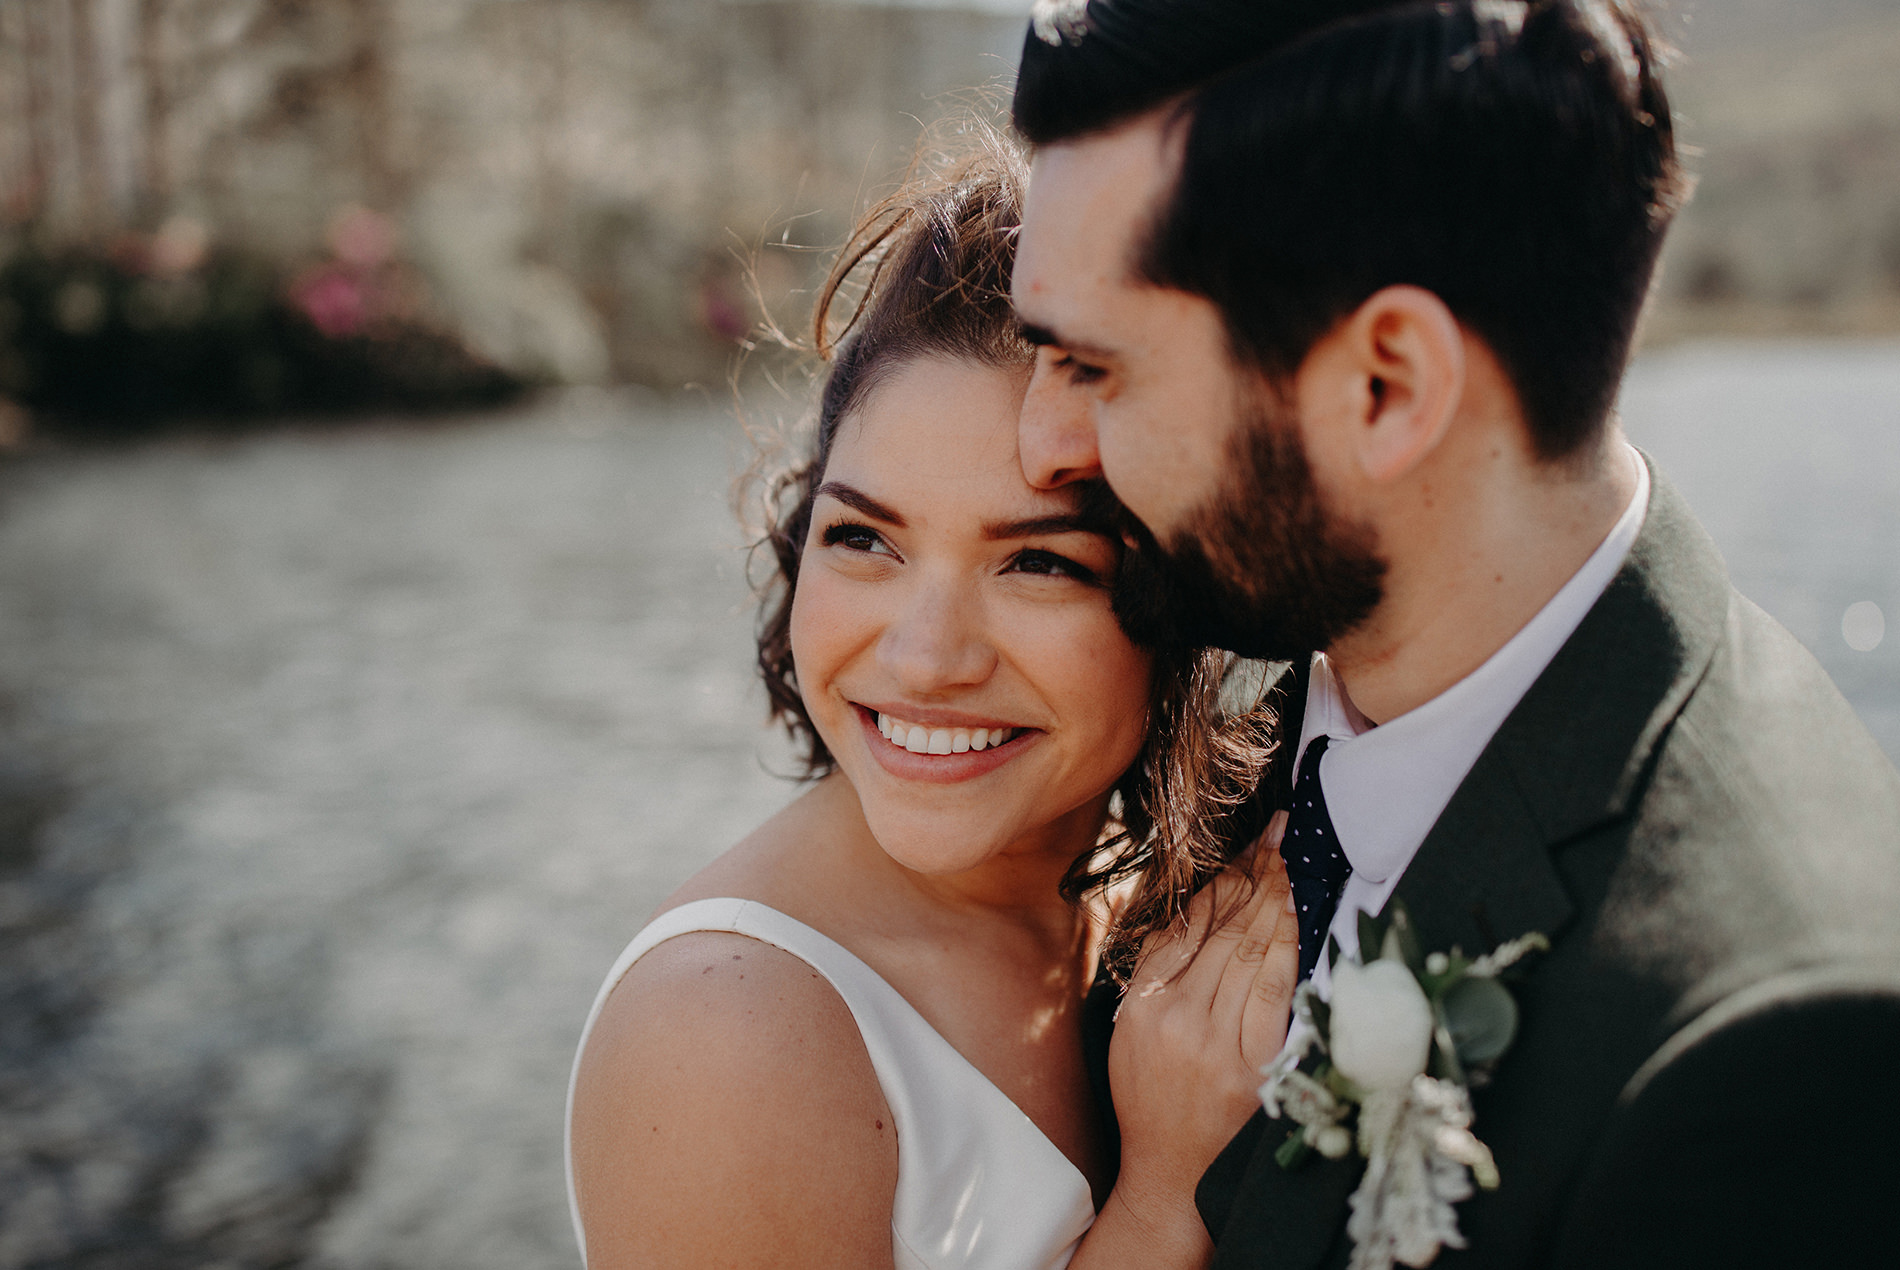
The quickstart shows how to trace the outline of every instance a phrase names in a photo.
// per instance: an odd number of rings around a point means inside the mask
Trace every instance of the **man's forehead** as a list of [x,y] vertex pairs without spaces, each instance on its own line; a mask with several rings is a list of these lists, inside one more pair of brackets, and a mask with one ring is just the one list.
[[1171,113],[1151,112],[1107,131],[1040,147],[1033,158],[1018,263],[1018,299],[1059,284],[1072,284],[1082,274],[1095,281],[1125,281],[1138,233],[1144,233],[1164,195],[1171,189],[1179,161],[1181,128],[1171,125]]
[[1169,126],[1169,115],[1151,112],[1109,130],[1039,147],[1032,159],[1028,197],[1031,215],[1039,201],[1054,211],[1130,216],[1146,213],[1161,194],[1171,187],[1179,165],[1181,128]]

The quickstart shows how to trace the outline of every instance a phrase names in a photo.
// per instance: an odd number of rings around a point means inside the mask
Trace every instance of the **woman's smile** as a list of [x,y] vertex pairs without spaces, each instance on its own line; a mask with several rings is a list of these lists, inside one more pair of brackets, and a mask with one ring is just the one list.
[[880,712],[877,717],[878,729],[892,744],[915,754],[950,755],[974,750],[980,752],[994,745],[1000,746],[1023,730],[1011,727],[933,728]]
[[866,748],[884,771],[899,779],[937,783],[958,783],[990,774],[1028,751],[1043,734],[1038,729],[1003,726],[929,726],[857,705],[856,710]]

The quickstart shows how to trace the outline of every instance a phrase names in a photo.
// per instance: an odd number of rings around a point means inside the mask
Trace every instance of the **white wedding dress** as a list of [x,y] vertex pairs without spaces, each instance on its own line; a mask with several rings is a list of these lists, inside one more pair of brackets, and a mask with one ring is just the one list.
[[[639,957],[668,938],[699,931],[736,932],[775,946],[804,961],[831,983],[856,1021],[894,1120],[898,1147],[898,1175],[892,1219],[893,1252],[896,1270],[1054,1270],[1066,1266],[1095,1213],[1085,1177],[1015,1104],[943,1038],[903,997],[864,962],[825,935],[763,904],[724,897],[692,902],[666,912],[640,932],[617,959],[590,1010],[581,1048],[611,990]],[[573,1075],[568,1094],[568,1195],[575,1231],[585,1258],[585,1243],[573,1186],[571,1142]]]

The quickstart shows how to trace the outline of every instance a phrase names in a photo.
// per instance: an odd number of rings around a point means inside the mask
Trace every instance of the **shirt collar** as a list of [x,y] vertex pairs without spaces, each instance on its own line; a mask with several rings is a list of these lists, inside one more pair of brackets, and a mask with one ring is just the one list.
[[1647,464],[1632,450],[1627,451],[1640,473],[1635,494],[1604,540],[1574,575],[1522,629],[1473,672],[1435,698],[1375,728],[1352,708],[1324,653],[1314,657],[1296,764],[1312,739],[1322,734],[1332,738],[1321,762],[1323,790],[1337,838],[1356,875],[1380,883],[1402,872],[1493,734],[1581,622],[1617,572],[1643,524],[1651,484]]

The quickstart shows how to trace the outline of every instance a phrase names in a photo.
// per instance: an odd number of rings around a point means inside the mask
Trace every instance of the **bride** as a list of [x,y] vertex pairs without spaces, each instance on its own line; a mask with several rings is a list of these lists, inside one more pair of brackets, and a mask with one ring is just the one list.
[[[818,349],[830,359],[811,452],[773,488],[778,586],[761,626],[759,661],[776,712],[806,751],[809,789],[677,891],[614,965],[591,1014],[569,1092],[569,1193],[589,1266],[1014,1267],[1200,1265],[1212,1253],[1193,1207],[1192,1186],[1253,1107],[1257,1067],[1281,1047],[1298,941],[1284,874],[1271,846],[1230,867],[1240,806],[1266,758],[1269,715],[1217,718],[1218,654],[1136,647],[1114,613],[1124,543],[1117,508],[1101,489],[1038,491],[1024,482],[1016,454],[1017,417],[1033,358],[1009,311],[1008,284],[1024,169],[1006,140],[972,128],[974,152],[917,178],[863,222],[834,267],[817,309]],[[1133,981],[1109,1057],[1120,1135],[1084,1046],[1090,988],[1103,964]]]

